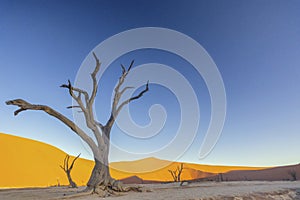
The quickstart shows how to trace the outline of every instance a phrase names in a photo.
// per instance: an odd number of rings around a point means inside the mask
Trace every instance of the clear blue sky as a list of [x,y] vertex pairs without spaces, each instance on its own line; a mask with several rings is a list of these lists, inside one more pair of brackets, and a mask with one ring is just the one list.
[[[287,1],[282,0],[266,1],[173,1],[169,0],[161,1],[121,1],[26,1],[0,0],[0,7],[0,132],[7,133],[46,142],[74,155],[81,152],[84,157],[91,158],[78,137],[58,121],[40,112],[23,112],[17,118],[13,116],[14,107],[4,105],[6,100],[17,98],[23,98],[31,102],[49,105],[72,118],[72,112],[64,108],[72,103],[67,91],[58,87],[69,79],[73,81],[82,62],[91,50],[102,41],[115,34],[133,28],[153,26],[173,29],[181,32],[193,38],[205,48],[217,65],[224,81],[227,98],[227,117],[221,137],[211,154],[203,160],[198,160],[198,152],[209,122],[209,96],[201,77],[195,76],[192,69],[179,67],[188,64],[175,56],[157,51],[143,51],[130,54],[117,60],[107,72],[100,85],[103,89],[99,91],[98,99],[104,99],[99,104],[97,113],[104,113],[100,120],[105,120],[108,115],[110,97],[113,84],[120,74],[119,63],[127,64],[133,57],[137,64],[152,62],[160,62],[171,66],[178,70],[190,80],[193,85],[202,85],[196,96],[201,100],[202,119],[198,136],[190,148],[180,160],[198,163],[229,165],[269,166],[299,163],[300,159],[300,30],[300,2],[295,0]],[[151,91],[132,106],[132,117],[140,124],[148,124],[148,107],[154,103],[161,103],[169,113],[165,129],[168,139],[175,130],[180,117],[177,109],[178,103],[172,94],[160,87],[153,85]],[[134,151],[150,150],[153,144],[131,144],[129,140],[123,137],[119,129],[115,127],[112,131],[114,142]],[[115,156],[111,160],[135,159]]]

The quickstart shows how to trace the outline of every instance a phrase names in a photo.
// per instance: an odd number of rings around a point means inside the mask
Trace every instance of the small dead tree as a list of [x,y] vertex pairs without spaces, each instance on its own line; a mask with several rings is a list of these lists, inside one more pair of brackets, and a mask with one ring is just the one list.
[[176,166],[178,167],[174,170],[168,170],[172,177],[174,182],[181,182],[181,175],[184,168],[183,165],[183,163],[181,163],[180,166]]
[[218,181],[221,182],[225,181],[223,179],[223,174],[221,173],[219,173],[218,177]]
[[297,179],[297,174],[295,170],[289,170],[288,173],[291,177],[292,179],[292,181],[296,181]]
[[87,143],[93,153],[95,164],[88,182],[85,192],[86,194],[91,193],[97,193],[100,197],[105,197],[116,192],[141,191],[141,187],[128,186],[124,186],[118,181],[112,178],[110,174],[108,159],[111,134],[111,130],[118,115],[124,106],[135,100],[141,98],[149,89],[147,81],[146,87],[138,94],[122,101],[120,101],[123,94],[128,90],[134,87],[123,87],[123,84],[135,61],[132,61],[127,69],[121,64],[122,73],[114,90],[114,96],[111,108],[110,116],[106,123],[102,123],[96,120],[94,116],[94,107],[93,107],[98,88],[98,82],[96,76],[99,71],[101,63],[95,53],[92,54],[95,60],[95,68],[91,74],[91,77],[93,85],[90,93],[83,89],[72,86],[70,79],[67,84],[61,85],[61,88],[66,88],[71,97],[76,101],[77,105],[68,106],[69,109],[78,109],[84,116],[86,122],[86,126],[90,129],[94,136],[95,140],[86,132],[71,120],[59,112],[48,106],[30,103],[22,99],[11,100],[6,102],[7,105],[12,105],[17,106],[20,108],[13,113],[17,115],[21,112],[28,110],[38,110],[43,111],[59,120],[67,126],[79,136],[83,141]]
[[81,154],[78,155],[78,156],[74,158],[70,166],[69,165],[69,161],[70,157],[69,155],[65,155],[67,156],[65,157],[63,165],[61,165],[59,166],[63,169],[67,176],[69,183],[70,187],[75,188],[77,188],[77,184],[73,181],[71,175],[71,171],[73,168],[75,162],[79,157]]

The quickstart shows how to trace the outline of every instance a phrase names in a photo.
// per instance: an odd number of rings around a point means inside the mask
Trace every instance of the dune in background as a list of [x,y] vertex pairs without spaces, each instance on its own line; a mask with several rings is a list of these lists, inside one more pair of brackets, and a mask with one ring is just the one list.
[[[0,171],[0,188],[11,187],[43,187],[59,185],[69,185],[64,171],[58,166],[63,163],[66,153],[55,147],[41,142],[6,134],[0,133],[0,156],[1,160]],[[145,180],[156,181],[172,181],[172,177],[168,171],[169,169],[174,170],[181,164],[179,163],[153,158],[147,158],[142,160],[117,162],[110,164],[111,170],[111,175],[116,179],[122,179],[129,180],[128,177],[134,177],[141,182]],[[197,179],[212,176],[219,173],[222,173],[234,170],[259,170],[265,168],[245,167],[215,166],[184,163],[184,169],[182,173],[182,180],[186,180]],[[76,162],[71,173],[73,180],[79,185],[85,185],[91,173],[94,163],[93,161],[79,158]],[[148,172],[149,166],[166,166],[156,171]],[[74,158],[72,156],[70,160]]]
[[[151,157],[135,161],[129,161],[115,162],[110,164],[111,169],[112,167],[111,173],[114,177],[118,177],[118,179],[123,179],[132,176],[137,176],[143,180],[162,181],[172,181],[172,177],[168,171],[169,170],[175,170],[182,163],[178,162],[172,162]],[[239,171],[248,170],[255,170],[266,169],[261,167],[250,167],[228,166],[220,166],[204,165],[188,163],[184,163],[184,170],[182,171],[181,180],[189,180],[203,178],[216,175],[214,174],[225,173],[234,170],[241,170]],[[150,166],[165,166],[155,171],[146,172],[153,168]]]

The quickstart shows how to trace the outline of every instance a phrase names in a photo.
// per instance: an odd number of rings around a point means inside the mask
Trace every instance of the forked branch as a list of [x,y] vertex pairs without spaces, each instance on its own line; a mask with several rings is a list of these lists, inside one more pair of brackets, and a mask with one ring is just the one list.
[[[85,98],[86,101],[87,99],[88,101],[89,97],[88,93],[84,90],[74,87],[72,85],[70,80],[68,80],[68,84],[63,84],[59,87],[63,88],[67,88],[69,92],[69,93],[74,100],[76,101],[79,106],[77,107],[81,108],[82,111],[86,114],[87,114],[87,110],[85,106],[82,101],[81,96],[83,94]],[[77,92],[78,93],[77,95],[73,92]]]
[[149,83],[149,80],[146,84],[146,85],[145,89],[140,92],[139,94],[128,99],[121,103],[119,107],[118,107],[116,111],[116,115],[118,114],[123,107],[124,106],[134,100],[136,100],[142,97],[145,92],[149,91],[149,85],[148,87]]
[[[118,83],[115,88],[114,91],[114,99],[113,99],[111,115],[105,126],[107,128],[111,128],[115,120],[123,107],[127,104],[134,100],[138,99],[143,96],[143,94],[149,90],[149,80],[146,84],[146,85],[145,89],[141,91],[138,95],[132,97],[124,101],[120,104],[119,105],[120,99],[126,90],[134,88],[129,86],[125,87],[121,90],[120,89],[124,82],[134,63],[134,59],[133,61],[131,61],[130,65],[126,71],[126,69],[121,63],[122,73],[122,74],[119,79]],[[111,136],[107,135],[105,135],[109,138]]]
[[[89,99],[89,95],[88,94],[86,90],[85,92],[85,90],[74,87],[72,85],[70,80],[68,80],[68,84],[63,84],[59,87],[66,88],[68,89],[71,96],[76,100],[80,98],[83,93],[84,96],[86,101],[87,100]],[[73,92],[77,92],[78,93],[76,97],[76,94]]]
[[67,156],[65,157],[63,165],[60,165],[60,166],[65,172],[70,171],[72,170],[75,162],[80,156],[81,154],[78,155],[78,156],[74,158],[72,162],[70,168],[69,165],[69,161],[70,157],[69,155],[65,155]]

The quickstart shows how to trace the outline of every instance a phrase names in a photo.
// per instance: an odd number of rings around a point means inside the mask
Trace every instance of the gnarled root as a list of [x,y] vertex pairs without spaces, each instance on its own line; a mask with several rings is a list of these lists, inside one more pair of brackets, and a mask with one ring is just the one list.
[[94,188],[93,193],[94,193],[102,197],[105,197],[113,195],[121,195],[122,192],[130,192],[128,191],[141,192],[146,191],[148,190],[144,190],[142,186],[136,185],[125,185],[121,182],[112,178],[109,178],[101,184]]

